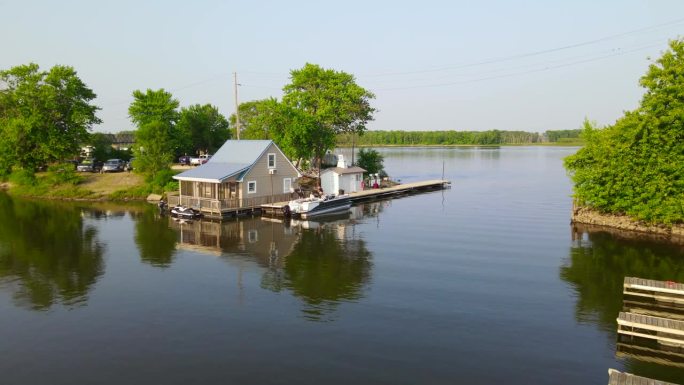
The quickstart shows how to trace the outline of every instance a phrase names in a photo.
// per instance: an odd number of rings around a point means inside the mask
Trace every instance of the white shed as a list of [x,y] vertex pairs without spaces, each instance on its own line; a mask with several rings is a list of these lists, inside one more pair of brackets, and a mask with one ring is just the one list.
[[337,167],[325,169],[321,171],[321,186],[325,194],[332,194],[337,195],[342,189],[344,193],[356,192],[362,190],[363,177],[364,169],[359,167],[347,167],[342,156],[340,154]]

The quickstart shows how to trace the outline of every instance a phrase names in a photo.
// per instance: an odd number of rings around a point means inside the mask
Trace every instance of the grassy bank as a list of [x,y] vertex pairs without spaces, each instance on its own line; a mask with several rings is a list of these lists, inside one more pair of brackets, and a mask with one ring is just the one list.
[[10,194],[21,196],[51,199],[78,200],[144,200],[155,189],[147,183],[141,175],[126,172],[101,174],[93,173],[79,173],[62,169],[55,169],[34,174],[19,171],[12,174],[3,186]]

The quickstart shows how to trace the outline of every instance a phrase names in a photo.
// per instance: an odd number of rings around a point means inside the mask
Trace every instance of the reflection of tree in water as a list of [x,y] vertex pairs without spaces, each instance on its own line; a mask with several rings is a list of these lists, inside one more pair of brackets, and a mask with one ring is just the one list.
[[161,267],[170,267],[176,250],[176,232],[169,227],[168,217],[159,217],[157,210],[151,207],[146,210],[135,217],[135,242],[139,250],[141,260],[154,266]]
[[[623,306],[623,289],[624,277],[629,276],[655,280],[684,282],[684,249],[673,245],[644,241],[631,241],[619,239],[607,233],[596,232],[589,234],[589,242],[584,241],[571,248],[569,258],[560,271],[560,277],[571,285],[577,294],[576,315],[577,322],[595,324],[614,342],[617,337],[617,326],[616,319]],[[625,362],[629,372],[648,377],[668,381],[680,381],[684,376],[684,370],[641,361],[634,359],[629,359]]]
[[286,258],[283,267],[282,286],[292,291],[294,295],[303,299],[307,305],[303,311],[307,319],[318,321],[325,320],[337,307],[341,301],[353,301],[362,297],[362,289],[369,282],[371,265],[370,260],[371,254],[367,249],[363,240],[359,239],[345,239],[348,237],[338,237],[334,229],[323,228],[312,230],[304,230],[293,250]]
[[0,194],[0,280],[2,287],[14,289],[14,298],[18,305],[40,310],[49,309],[54,303],[61,303],[68,306],[77,306],[84,303],[89,290],[103,272],[102,255],[105,247],[97,241],[97,229],[90,226],[84,226],[79,210],[73,206],[61,204],[57,202],[38,202],[13,199],[4,194]]

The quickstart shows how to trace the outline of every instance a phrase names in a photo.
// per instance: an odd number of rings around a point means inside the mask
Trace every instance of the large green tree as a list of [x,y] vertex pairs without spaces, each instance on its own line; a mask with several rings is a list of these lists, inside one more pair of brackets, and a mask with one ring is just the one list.
[[129,108],[129,116],[138,129],[135,134],[136,144],[133,152],[136,157],[135,165],[136,169],[153,177],[160,171],[168,169],[180,146],[182,136],[177,127],[179,116],[178,108],[179,102],[168,92],[163,89],[155,90],[148,89],[145,93],[138,90],[133,92],[134,99]]
[[283,88],[284,93],[283,103],[293,109],[300,111],[308,117],[307,122],[313,123],[307,132],[320,140],[314,140],[312,151],[320,166],[320,160],[327,150],[331,149],[334,145],[334,141],[327,138],[343,133],[362,134],[366,129],[366,124],[373,119],[374,108],[370,106],[370,100],[374,98],[374,94],[358,85],[353,75],[307,63],[303,68],[290,71],[291,82]]
[[647,89],[637,110],[628,112],[613,125],[599,130],[586,121],[582,135],[587,144],[574,155],[567,158],[565,164],[574,182],[574,196],[579,203],[605,212],[625,214],[640,220],[667,224],[684,222],[684,40],[670,41],[670,48],[650,66],[640,84]]
[[[240,123],[240,138],[256,140],[273,139],[271,129],[271,119],[278,113],[277,109],[279,102],[274,98],[265,99],[245,102],[239,105]],[[237,127],[236,114],[230,115],[230,126]]]
[[0,71],[0,174],[6,174],[15,165],[34,172],[41,165],[78,155],[80,144],[87,140],[89,131],[93,125],[101,122],[95,113],[99,108],[89,103],[97,96],[78,76],[73,67],[57,65],[46,71],[41,71],[38,65],[33,63],[14,67],[8,70]]
[[181,152],[194,154],[205,153],[213,153],[231,136],[228,120],[219,112],[217,108],[209,104],[202,105],[197,104],[187,107],[181,108],[178,123],[177,125],[181,139]]

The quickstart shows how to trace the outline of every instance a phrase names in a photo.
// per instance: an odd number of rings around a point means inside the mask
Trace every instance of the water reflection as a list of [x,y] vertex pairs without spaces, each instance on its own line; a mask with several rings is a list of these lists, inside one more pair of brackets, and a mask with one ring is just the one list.
[[560,270],[560,277],[571,285],[577,296],[575,313],[577,322],[582,323],[594,324],[608,336],[609,341],[616,344],[616,356],[623,360],[628,372],[642,376],[667,381],[680,382],[684,375],[682,370],[674,366],[662,367],[663,360],[646,360],[635,354],[626,354],[653,348],[646,346],[625,346],[624,341],[618,340],[616,319],[620,311],[635,305],[628,301],[623,303],[623,286],[625,277],[635,277],[665,281],[684,282],[684,250],[681,246],[648,240],[633,240],[622,238],[620,234],[610,233],[596,228],[579,225],[573,229],[574,243],[570,250],[569,256]]
[[96,227],[83,224],[82,210],[75,206],[53,202],[39,202],[14,199],[0,192],[0,289],[12,291],[15,303],[19,306],[39,310],[46,310],[55,304],[59,303],[68,307],[73,307],[85,304],[89,292],[103,271],[103,255],[104,247],[98,239],[98,233]]
[[158,210],[154,208],[150,208],[135,214],[135,230],[134,241],[138,248],[141,260],[153,266],[164,268],[171,266],[176,249],[176,232],[169,227],[166,217],[160,217]]
[[263,267],[261,287],[274,292],[289,291],[303,301],[302,313],[304,318],[314,321],[334,321],[341,303],[357,300],[363,296],[364,289],[370,283],[371,256],[364,240],[355,232],[356,218],[367,212],[377,214],[380,203],[356,207],[354,213],[328,218],[324,221],[292,221],[273,218],[246,218],[220,223],[204,221],[191,222],[171,220],[171,226],[177,233],[178,247],[219,255],[229,258],[248,258]]

